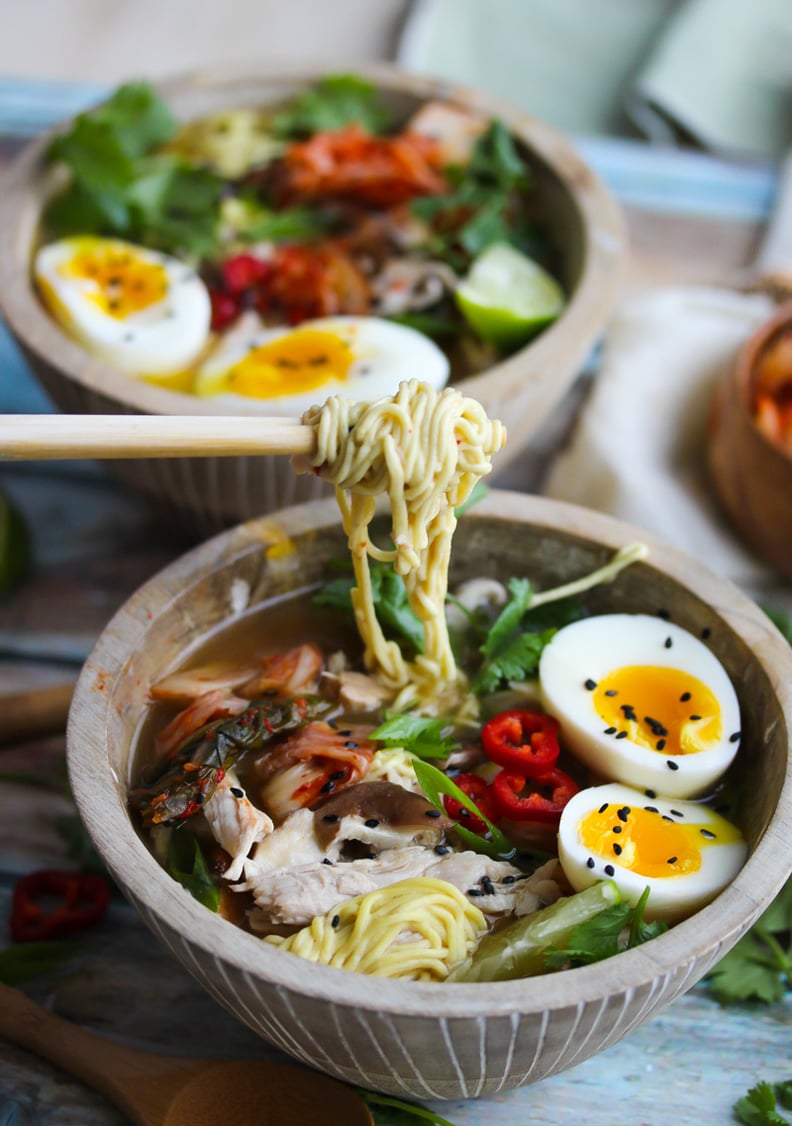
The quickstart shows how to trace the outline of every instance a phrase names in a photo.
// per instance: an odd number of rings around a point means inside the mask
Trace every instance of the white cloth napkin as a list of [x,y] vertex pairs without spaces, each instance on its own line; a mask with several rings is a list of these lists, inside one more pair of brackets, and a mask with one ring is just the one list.
[[567,444],[552,463],[540,489],[546,495],[580,504],[615,516],[651,532],[698,559],[761,601],[791,589],[743,546],[720,512],[706,466],[706,427],[713,390],[733,362],[738,349],[774,309],[769,297],[724,289],[687,286],[650,291],[627,301],[617,312],[606,333],[600,365]]

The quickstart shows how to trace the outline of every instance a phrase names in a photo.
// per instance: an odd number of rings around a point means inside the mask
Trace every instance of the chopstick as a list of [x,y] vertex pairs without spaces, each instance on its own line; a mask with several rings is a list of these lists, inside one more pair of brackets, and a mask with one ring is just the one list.
[[65,731],[67,718],[75,683],[71,681],[40,687],[0,696],[0,747],[10,744]]
[[0,462],[9,460],[132,459],[152,456],[160,458],[281,454],[310,454],[315,448],[315,431],[295,418],[236,416],[208,416],[19,414],[0,416]]

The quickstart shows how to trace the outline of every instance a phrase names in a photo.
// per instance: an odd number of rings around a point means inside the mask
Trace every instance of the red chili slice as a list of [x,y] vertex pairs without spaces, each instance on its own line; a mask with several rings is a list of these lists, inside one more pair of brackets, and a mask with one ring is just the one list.
[[540,778],[553,768],[559,755],[558,731],[560,726],[555,718],[544,713],[518,709],[503,712],[497,715],[483,727],[481,735],[484,748],[491,761],[525,778]]
[[490,787],[498,818],[520,821],[531,821],[547,824],[557,824],[564,807],[579,789],[574,780],[564,772],[554,768],[540,778],[527,778],[504,769],[497,774]]
[[18,942],[40,941],[59,937],[94,926],[104,916],[110,899],[110,886],[108,881],[98,874],[81,872],[51,870],[47,869],[34,872],[18,880],[14,888],[9,926],[12,938]]
[[[482,814],[490,820],[494,821],[494,809],[490,788],[484,778],[472,773],[461,773],[453,779],[456,784],[475,804]],[[483,820],[472,813],[456,799],[445,794],[443,799],[445,808],[449,816],[474,833],[481,834],[487,832],[487,826]]]

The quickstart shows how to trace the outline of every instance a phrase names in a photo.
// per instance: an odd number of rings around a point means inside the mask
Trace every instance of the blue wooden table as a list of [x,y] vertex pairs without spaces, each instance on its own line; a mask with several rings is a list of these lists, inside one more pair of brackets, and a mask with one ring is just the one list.
[[[165,524],[96,464],[8,465],[0,471],[0,487],[25,515],[33,535],[35,569],[13,595],[0,600],[0,693],[71,679],[103,625],[130,592],[191,543],[190,536]],[[792,1078],[792,998],[773,1006],[720,1008],[701,984],[621,1043],[567,1073],[494,1100],[434,1106],[457,1126],[585,1123],[589,1126],[719,1126],[734,1122],[732,1104],[761,1077],[775,1082]],[[773,199],[776,172],[766,166],[735,167],[695,154],[662,154],[631,142],[581,138],[580,148],[625,203],[634,246],[628,288],[673,281],[710,281],[729,276],[749,261]],[[65,1017],[101,1033],[156,1052],[256,1058],[278,1055],[216,1004],[159,945],[121,899],[98,930],[88,933],[74,957],[24,986],[27,992]],[[109,1126],[124,1121],[102,1098],[13,1045],[0,1041],[0,1126]],[[68,864],[62,821],[74,813],[67,798],[55,789],[10,782],[0,784],[0,920],[6,917],[13,880],[25,871]],[[0,82],[0,163],[28,136],[97,95],[96,88]],[[51,407],[25,368],[10,338],[0,334],[0,413],[46,411]],[[64,739],[59,735],[0,750],[0,772],[33,774],[53,785],[63,774]],[[551,453],[564,428],[563,411],[521,463],[510,486],[531,488],[531,474]],[[0,948],[7,942],[0,924]]]

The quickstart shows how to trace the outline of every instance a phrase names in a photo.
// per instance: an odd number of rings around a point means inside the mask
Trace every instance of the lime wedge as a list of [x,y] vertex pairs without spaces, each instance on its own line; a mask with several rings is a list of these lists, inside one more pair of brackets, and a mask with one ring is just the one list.
[[467,275],[457,287],[455,293],[457,303],[465,319],[481,338],[503,349],[513,349],[526,342],[542,328],[557,318],[564,308],[565,298],[559,283],[536,262],[507,243],[496,243],[484,250],[474,261]]
[[17,509],[0,492],[0,595],[7,593],[24,577],[28,570],[30,562],[30,538],[27,527]]

